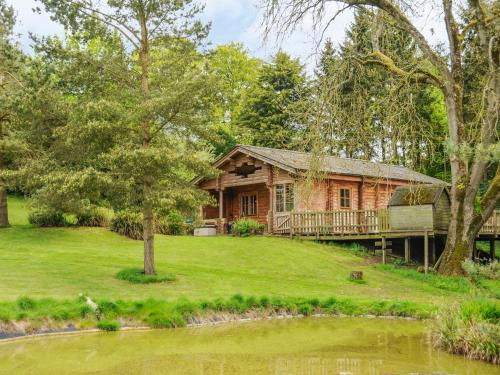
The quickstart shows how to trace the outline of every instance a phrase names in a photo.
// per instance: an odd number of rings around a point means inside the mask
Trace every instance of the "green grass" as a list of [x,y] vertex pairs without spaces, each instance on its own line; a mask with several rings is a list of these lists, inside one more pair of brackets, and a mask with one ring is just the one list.
[[437,312],[437,308],[431,304],[400,301],[393,302],[372,300],[356,301],[351,299],[330,297],[325,299],[284,297],[247,297],[238,294],[226,299],[220,298],[195,302],[184,299],[169,301],[152,299],[131,301],[117,300],[97,300],[97,309],[93,309],[85,303],[85,297],[70,300],[34,299],[23,297],[13,302],[0,302],[0,329],[20,321],[24,322],[26,332],[37,332],[45,329],[61,329],[71,324],[79,328],[96,328],[109,331],[119,330],[123,321],[128,326],[146,325],[156,328],[169,328],[182,327],[193,321],[201,321],[205,318],[211,319],[219,314],[221,318],[230,314],[243,316],[250,312],[255,316],[267,317],[277,314],[306,315],[319,314],[340,314],[352,316],[370,315],[427,318],[434,316]]
[[118,272],[116,275],[116,279],[127,281],[134,284],[144,284],[159,283],[170,282],[175,280],[175,276],[171,275],[145,275],[143,268],[128,268]]
[[[387,300],[404,300],[442,305],[468,297],[466,280],[461,279],[455,287],[445,287],[431,275],[415,276],[365,264],[364,259],[338,247],[271,237],[251,237],[247,238],[221,237],[202,238],[183,236],[156,236],[156,261],[158,274],[174,274],[176,281],[153,284],[133,284],[116,279],[116,274],[123,269],[142,267],[143,248],[141,242],[128,239],[101,228],[35,228],[29,225],[23,199],[14,197],[9,199],[12,227],[0,230],[0,301],[15,301],[19,296],[28,295],[33,298],[73,299],[82,292],[94,299],[124,300],[143,300],[149,298],[172,301],[182,297],[193,300],[224,298],[236,294],[278,297],[326,298],[332,295],[359,301],[370,299]],[[349,273],[354,270],[363,270],[365,285],[348,281]],[[492,282],[491,288],[500,288],[499,282]]]
[[457,306],[452,306],[440,312],[437,317],[433,331],[433,340],[435,345],[451,353],[463,355],[469,358],[482,360],[491,362],[496,364],[500,364],[500,301],[475,299],[467,301]]

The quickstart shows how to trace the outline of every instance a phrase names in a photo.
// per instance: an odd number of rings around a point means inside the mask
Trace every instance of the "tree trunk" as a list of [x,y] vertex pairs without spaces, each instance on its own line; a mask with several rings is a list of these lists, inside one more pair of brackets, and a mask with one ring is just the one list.
[[438,269],[439,273],[445,275],[464,275],[464,271],[462,267],[462,262],[471,257],[475,234],[471,239],[466,223],[464,222],[463,207],[463,196],[461,201],[452,205],[452,210],[451,214],[452,218],[448,231],[447,239],[442,260]]
[[[152,190],[153,180],[152,176],[145,175],[143,181],[143,230],[144,252],[144,271],[146,275],[152,275],[156,274],[154,258],[154,216],[152,200]],[[139,21],[141,28],[141,49],[140,54],[142,95],[144,103],[148,100],[149,92],[149,49],[148,32],[146,24],[146,20],[145,11],[139,12]],[[149,149],[151,139],[150,122],[149,116],[146,115],[141,124],[143,141],[142,148]]]
[[[5,184],[0,177],[0,227],[4,227],[9,226],[8,214],[7,191]],[[4,168],[3,156],[0,152],[0,171]],[[0,123],[0,140],[3,136],[3,131],[1,121]]]
[[6,188],[0,180],[0,227],[4,227],[9,226],[8,212],[7,197],[7,192]]

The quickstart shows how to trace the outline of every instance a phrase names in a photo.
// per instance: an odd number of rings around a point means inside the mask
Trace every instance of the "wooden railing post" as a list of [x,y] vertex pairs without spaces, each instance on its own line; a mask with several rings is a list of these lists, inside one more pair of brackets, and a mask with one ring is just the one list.
[[386,264],[386,240],[385,236],[382,236],[382,263],[385,264]]
[[406,237],[408,238],[405,238],[404,246],[405,256],[405,262],[408,263],[410,262],[410,238]]
[[429,273],[428,272],[429,266],[429,240],[428,231],[427,228],[424,232],[424,266],[425,274]]

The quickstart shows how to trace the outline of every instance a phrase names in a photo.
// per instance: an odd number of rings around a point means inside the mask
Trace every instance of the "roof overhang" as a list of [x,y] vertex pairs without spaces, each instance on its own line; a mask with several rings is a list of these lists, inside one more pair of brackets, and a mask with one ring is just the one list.
[[[227,153],[219,157],[212,165],[216,168],[222,167],[225,163],[230,161],[234,156],[240,153],[246,155],[250,156],[254,158],[294,174],[296,174],[297,170],[280,162],[279,161],[262,155],[254,151],[247,148],[243,145],[236,145]],[[192,181],[194,184],[198,184],[205,179],[202,177],[198,177]]]

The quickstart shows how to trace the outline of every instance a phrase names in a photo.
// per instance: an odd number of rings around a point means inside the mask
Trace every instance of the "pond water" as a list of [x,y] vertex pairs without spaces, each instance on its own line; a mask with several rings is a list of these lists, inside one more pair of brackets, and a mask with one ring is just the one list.
[[0,374],[191,374],[208,375],[251,374],[296,375],[330,374],[377,375],[400,374],[465,374],[469,375],[500,374],[499,367],[450,355],[434,349],[430,346],[426,323],[421,322],[377,319],[333,318],[309,318],[278,321],[266,321],[247,323],[235,323],[209,327],[168,330],[134,331],[110,333],[88,333],[73,335],[30,338],[9,342],[0,342]]

